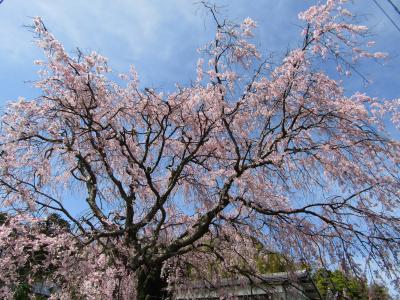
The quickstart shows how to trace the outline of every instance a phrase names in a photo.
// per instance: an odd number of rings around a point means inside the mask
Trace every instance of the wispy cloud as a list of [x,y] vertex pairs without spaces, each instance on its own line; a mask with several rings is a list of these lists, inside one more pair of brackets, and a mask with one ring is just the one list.
[[[42,17],[48,27],[65,45],[67,49],[72,50],[77,46],[84,50],[96,50],[109,57],[111,66],[118,72],[126,71],[129,64],[135,64],[145,84],[159,86],[172,86],[174,82],[188,82],[194,75],[193,67],[197,58],[196,48],[204,44],[206,40],[213,37],[213,25],[209,18],[195,1],[181,0],[113,0],[80,1],[76,0],[39,0],[33,1],[13,0],[4,2],[0,8],[0,55],[2,62],[2,72],[15,68],[20,71],[19,78],[14,78],[20,82],[34,77],[35,70],[31,62],[40,55],[32,42],[32,35],[22,26],[31,23],[30,17],[38,15]],[[271,1],[220,0],[215,2],[222,7],[221,15],[239,21],[250,15],[259,23],[259,42],[265,51],[278,53],[299,42],[297,12],[316,2],[312,0],[301,1],[289,0]],[[364,1],[356,1],[355,10],[368,16],[368,21],[377,33],[378,43],[396,55],[398,51],[397,46],[400,35],[372,6]],[[396,74],[390,69],[385,69],[396,78]],[[11,87],[7,87],[7,93],[12,94]]]

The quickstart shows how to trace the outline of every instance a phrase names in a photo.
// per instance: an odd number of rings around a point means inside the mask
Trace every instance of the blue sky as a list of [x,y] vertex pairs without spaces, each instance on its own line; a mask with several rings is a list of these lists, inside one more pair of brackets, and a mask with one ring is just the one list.
[[[32,81],[36,80],[38,68],[32,62],[43,57],[41,51],[36,48],[32,34],[24,25],[31,25],[33,16],[41,16],[49,30],[64,43],[66,50],[73,50],[77,47],[85,51],[94,50],[109,58],[110,65],[115,73],[127,72],[132,63],[137,69],[143,87],[150,87],[159,90],[172,91],[176,82],[182,85],[188,84],[196,78],[196,63],[199,56],[196,50],[214,37],[215,26],[201,5],[191,0],[93,0],[89,1],[69,0],[4,0],[0,6],[0,110],[6,103],[17,99],[21,96],[30,99],[39,95],[40,91],[33,88]],[[215,3],[220,6],[221,15],[238,22],[247,17],[251,17],[258,22],[257,42],[264,51],[264,55],[274,54],[278,60],[288,49],[297,45],[301,40],[297,14],[316,2],[312,0],[239,0],[232,1],[216,0]],[[400,64],[400,33],[374,4],[372,0],[357,0],[349,4],[350,9],[359,15],[359,20],[370,26],[377,44],[376,51],[386,51],[391,55],[384,65],[372,62],[360,65],[360,71],[375,83],[365,86],[359,77],[355,77],[346,85],[348,93],[356,91],[363,91],[374,97],[391,98],[400,98]],[[377,0],[399,25],[400,18],[385,0]],[[77,211],[82,203],[73,202],[67,204]],[[393,0],[396,4],[400,5],[400,0]]]
[[[33,65],[34,60],[42,58],[42,53],[34,45],[32,33],[23,25],[31,25],[33,16],[41,16],[49,29],[64,45],[67,50],[74,50],[75,46],[85,51],[94,50],[109,58],[110,65],[115,73],[127,72],[131,64],[136,67],[143,87],[150,87],[159,90],[174,90],[174,83],[187,84],[196,78],[197,49],[214,37],[214,24],[199,4],[191,0],[8,0],[4,0],[0,6],[0,109],[8,102],[23,96],[29,99],[39,95],[39,91],[34,89],[31,82],[37,79],[37,67]],[[296,46],[301,40],[297,14],[318,0],[214,0],[221,8],[221,15],[238,22],[247,17],[253,18],[259,25],[257,32],[257,41],[266,56],[272,53],[278,58],[289,48]],[[359,20],[371,27],[373,38],[377,43],[376,50],[387,52],[391,55],[385,64],[371,63],[361,65],[359,70],[375,83],[365,86],[360,78],[354,77],[346,86],[349,92],[364,91],[374,97],[393,98],[400,98],[400,33],[374,4],[372,0],[356,0],[349,4],[351,10],[359,15]],[[377,0],[399,25],[400,18],[386,0]],[[391,0],[396,4],[400,7],[400,0]]]
[[[196,1],[188,0],[93,0],[89,1],[69,0],[5,0],[0,6],[0,106],[21,96],[32,98],[40,92],[32,88],[31,81],[37,79],[37,67],[33,66],[33,61],[42,57],[41,52],[34,45],[32,34],[24,25],[30,25],[32,16],[41,16],[47,27],[64,43],[66,50],[74,50],[75,46],[86,51],[96,50],[110,59],[110,65],[115,73],[126,72],[130,64],[136,65],[143,87],[150,87],[162,90],[172,90],[175,83],[186,84],[195,78],[195,67],[198,56],[196,49],[214,36],[214,27],[210,18]],[[258,42],[266,54],[274,53],[277,57],[300,42],[297,13],[317,1],[305,0],[245,0],[228,1],[216,0],[215,3],[221,7],[221,14],[239,22],[249,16],[258,22]],[[387,19],[371,0],[355,0],[354,4],[350,3],[350,9],[360,15],[360,20],[370,26],[377,42],[376,50],[389,52],[392,57],[383,65],[370,63],[360,66],[362,72],[375,83],[365,87],[360,79],[354,78],[348,86],[351,91],[357,90],[366,91],[372,96],[391,98],[399,97],[400,68],[399,47],[400,33]],[[399,25],[400,17],[385,0],[377,0]],[[393,0],[396,4],[400,5],[400,0]]]

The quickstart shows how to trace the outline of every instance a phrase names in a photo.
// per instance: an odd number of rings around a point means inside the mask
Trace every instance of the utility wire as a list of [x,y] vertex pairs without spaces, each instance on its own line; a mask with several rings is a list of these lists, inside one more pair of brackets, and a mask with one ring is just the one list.
[[379,3],[375,0],[373,0],[373,1],[383,13],[391,22],[396,28],[400,33],[400,28],[394,21],[386,12]]
[[394,4],[392,0],[387,0],[399,15],[400,15],[400,9]]

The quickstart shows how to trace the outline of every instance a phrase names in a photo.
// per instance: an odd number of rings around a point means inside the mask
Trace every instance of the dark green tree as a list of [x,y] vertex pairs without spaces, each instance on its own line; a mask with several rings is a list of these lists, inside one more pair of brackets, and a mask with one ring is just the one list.
[[313,280],[323,300],[346,300],[350,299],[359,300],[388,300],[390,297],[387,288],[376,283],[369,285],[366,279],[356,277],[351,275],[347,275],[343,272],[339,270],[331,271],[323,269],[319,269],[314,273]]

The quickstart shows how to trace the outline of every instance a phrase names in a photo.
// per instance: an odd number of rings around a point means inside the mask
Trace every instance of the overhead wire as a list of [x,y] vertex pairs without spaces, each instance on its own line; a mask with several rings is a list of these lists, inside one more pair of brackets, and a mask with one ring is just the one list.
[[390,21],[396,28],[400,33],[400,28],[395,22],[387,13],[379,3],[375,0],[372,1],[376,4],[376,5],[382,12]]
[[400,11],[399,7],[398,7],[394,4],[392,0],[387,0],[398,14],[400,15]]

